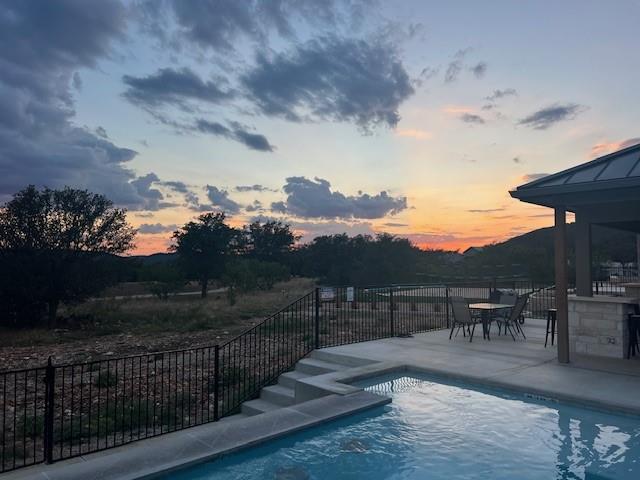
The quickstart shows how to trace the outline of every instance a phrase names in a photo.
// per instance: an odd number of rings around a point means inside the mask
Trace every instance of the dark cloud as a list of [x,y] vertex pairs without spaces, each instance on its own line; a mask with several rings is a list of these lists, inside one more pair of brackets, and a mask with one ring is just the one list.
[[263,44],[267,43],[269,35],[273,31],[283,38],[292,39],[297,36],[295,24],[300,22],[306,30],[317,28],[328,29],[334,32],[344,28],[352,31],[357,28],[367,10],[377,2],[373,0],[274,0],[267,1],[247,0],[193,0],[188,2],[181,0],[147,0],[138,2],[136,12],[145,32],[149,33],[159,38],[163,45],[181,51],[189,51],[188,46],[195,46],[203,50],[210,49],[217,51],[234,51],[237,44],[246,39]]
[[138,233],[143,234],[158,234],[163,233],[172,232],[178,229],[178,225],[174,224],[165,225],[160,223],[151,224],[143,223],[138,228]]
[[163,208],[168,208],[176,206],[176,204],[169,202],[164,202],[164,195],[157,188],[153,188],[153,184],[161,184],[160,180],[155,173],[151,173],[139,177],[131,181],[130,183],[135,189],[137,193],[142,200],[136,207],[137,208],[150,211],[156,211]]
[[395,127],[399,120],[399,105],[414,93],[411,81],[393,46],[388,43],[330,37],[324,37],[299,45],[292,51],[271,56],[261,53],[257,55],[256,65],[241,77],[241,81],[249,97],[265,115],[282,117],[292,121],[309,121],[328,120],[354,123],[365,130],[380,124]]
[[187,67],[178,70],[170,68],[162,68],[155,73],[144,77],[123,76],[123,81],[128,87],[124,94],[126,99],[137,105],[154,108],[166,104],[174,105],[186,110],[190,110],[189,102],[197,102],[220,103],[226,101],[234,95],[231,91],[221,89],[219,84],[225,84],[226,80],[221,78],[205,81]]
[[488,66],[486,62],[480,62],[470,68],[470,71],[473,73],[476,78],[480,78],[484,76],[487,70]]
[[584,111],[585,107],[581,105],[573,103],[568,103],[564,104],[555,104],[537,111],[520,120],[518,124],[538,130],[544,130],[557,123],[562,121],[571,120]]
[[162,181],[161,184],[179,193],[187,193],[189,192],[189,188],[184,182],[178,181]]
[[486,123],[484,119],[480,116],[476,114],[466,113],[463,114],[458,117],[462,121],[466,123],[473,124],[482,124]]
[[228,192],[224,190],[221,190],[214,186],[208,185],[206,187],[207,197],[213,206],[217,207],[226,212],[233,214],[238,213],[240,209],[240,205],[228,197]]
[[252,185],[239,185],[234,188],[238,192],[247,192],[251,191],[260,192],[275,192],[279,190],[275,189],[272,189],[259,184],[256,184]]
[[0,6],[0,196],[6,197],[28,184],[45,185],[56,188],[66,185],[88,189],[106,195],[118,204],[132,208],[144,208],[150,200],[141,196],[135,183],[136,175],[126,164],[137,154],[134,150],[117,146],[103,135],[104,131],[78,127],[73,123],[74,111],[73,89],[81,88],[81,81],[77,73],[78,68],[94,68],[101,59],[110,57],[114,42],[123,38],[126,27],[126,10],[120,2],[112,0],[93,2],[67,0],[55,2],[25,1],[3,2]]
[[252,212],[261,211],[263,210],[263,206],[261,202],[257,199],[253,201],[253,203],[245,207],[246,212]]
[[273,212],[285,214],[287,211],[287,206],[285,202],[281,201],[276,201],[278,202],[272,202],[271,205],[271,209]]
[[100,126],[97,126],[95,130],[95,134],[100,137],[104,139],[108,139],[108,135],[106,131],[107,130]]
[[494,90],[491,94],[485,97],[486,101],[492,102],[510,96],[517,96],[517,91],[512,88],[507,88],[505,89],[498,89]]
[[249,131],[248,127],[236,122],[230,122],[228,127],[218,122],[213,122],[202,119],[197,119],[195,128],[200,132],[235,140],[254,150],[265,152],[272,152],[275,148],[264,135],[254,133]]
[[288,177],[283,190],[288,195],[285,202],[274,202],[271,206],[271,210],[303,218],[348,219],[358,218],[363,219],[370,219],[381,218],[389,214],[395,214],[407,208],[407,197],[391,197],[385,190],[373,196],[360,192],[354,196],[348,196],[336,191],[331,191],[331,184],[326,180],[318,178],[311,180],[304,177]]

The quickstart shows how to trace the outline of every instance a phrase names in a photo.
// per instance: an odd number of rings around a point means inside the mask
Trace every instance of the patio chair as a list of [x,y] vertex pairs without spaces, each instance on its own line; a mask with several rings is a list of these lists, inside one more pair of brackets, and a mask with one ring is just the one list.
[[465,298],[457,296],[450,297],[453,314],[452,326],[449,339],[451,340],[454,331],[457,327],[456,337],[462,327],[463,335],[466,337],[465,328],[470,337],[468,341],[472,341],[475,328],[478,319],[474,316],[469,308],[469,304]]
[[524,331],[519,320],[528,301],[528,295],[525,294],[518,297],[514,306],[510,311],[508,316],[504,318],[505,334],[508,330],[515,342],[516,339],[514,332],[521,335],[525,340],[526,338]]
[[[517,295],[513,292],[507,292],[495,289],[490,292],[489,301],[491,303],[496,303],[514,306],[517,300]],[[502,334],[501,333],[502,324],[507,322],[511,311],[507,309],[493,311],[491,321],[496,321],[499,330],[498,335]],[[507,332],[505,326],[505,335]]]

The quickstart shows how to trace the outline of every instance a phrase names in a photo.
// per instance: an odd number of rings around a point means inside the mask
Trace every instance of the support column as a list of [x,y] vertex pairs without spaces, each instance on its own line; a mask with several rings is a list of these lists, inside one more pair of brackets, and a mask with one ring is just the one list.
[[637,234],[636,237],[636,244],[637,254],[636,258],[637,266],[637,271],[640,276],[640,234]]
[[575,251],[576,273],[576,292],[578,296],[593,297],[592,267],[592,249],[591,226],[587,217],[584,212],[576,212],[576,220]]
[[558,359],[559,363],[569,363],[569,353],[568,306],[567,289],[568,277],[567,254],[566,213],[566,208],[563,206],[555,207],[555,226],[554,230],[555,244],[555,295],[557,314],[557,329],[558,333],[557,337]]

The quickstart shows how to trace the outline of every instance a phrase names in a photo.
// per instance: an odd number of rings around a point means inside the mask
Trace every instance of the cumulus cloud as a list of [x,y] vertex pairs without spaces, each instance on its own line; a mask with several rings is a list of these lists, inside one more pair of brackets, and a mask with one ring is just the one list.
[[200,132],[235,140],[254,150],[265,152],[272,152],[275,148],[264,135],[250,132],[247,127],[237,122],[230,122],[228,127],[218,122],[213,122],[202,119],[197,119],[195,128]]
[[461,115],[460,114],[459,119],[462,121],[466,123],[473,124],[482,124],[486,123],[483,117],[480,116],[476,114],[469,113],[465,113]]
[[172,232],[178,229],[178,225],[174,224],[170,224],[166,225],[159,223],[151,224],[145,223],[138,226],[138,233],[143,234],[158,234],[163,233]]
[[396,126],[399,120],[398,106],[414,93],[411,81],[393,46],[383,41],[373,42],[328,36],[306,42],[285,53],[269,56],[262,52],[257,55],[255,66],[242,75],[241,82],[248,96],[263,114],[280,117],[296,122],[325,120],[354,123],[366,131],[377,125]]
[[207,185],[206,190],[207,197],[211,203],[211,205],[231,214],[239,213],[241,206],[229,197],[227,191],[219,189],[215,186]]
[[132,208],[144,208],[149,200],[141,196],[135,183],[136,175],[126,164],[137,155],[134,150],[120,147],[107,139],[105,131],[78,127],[73,124],[74,112],[73,88],[78,89],[82,85],[76,70],[80,68],[94,68],[102,58],[110,57],[114,41],[123,38],[126,27],[126,10],[120,2],[111,0],[97,2],[65,1],[54,5],[33,0],[5,2],[0,7],[0,196],[6,197],[28,184],[45,185],[56,188],[66,185],[88,189],[106,195],[118,204]]
[[326,180],[319,178],[312,180],[302,177],[288,177],[283,189],[287,196],[286,202],[273,202],[270,208],[274,211],[304,218],[347,219],[370,219],[381,218],[389,214],[395,214],[407,208],[407,197],[394,197],[383,191],[375,195],[371,195],[360,192],[354,196],[348,196],[336,191],[332,191],[330,183]]
[[566,103],[564,104],[555,104],[541,109],[532,113],[519,121],[518,124],[538,130],[545,130],[559,122],[571,120],[575,118],[586,109],[581,105],[573,103]]
[[227,100],[233,96],[232,92],[220,88],[218,84],[225,84],[226,80],[220,78],[205,81],[189,68],[176,69],[168,68],[161,68],[156,73],[143,77],[136,77],[124,74],[122,81],[128,86],[123,96],[131,102],[138,105],[149,107],[157,107],[164,104],[176,105],[183,109],[190,109],[188,102],[192,101],[214,103],[220,103]]

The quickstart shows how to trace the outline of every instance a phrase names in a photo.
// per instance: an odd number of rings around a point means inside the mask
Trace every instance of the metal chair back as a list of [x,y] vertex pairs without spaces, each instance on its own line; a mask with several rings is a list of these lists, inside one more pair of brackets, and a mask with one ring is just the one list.
[[468,324],[474,323],[471,314],[467,300],[465,298],[458,296],[451,297],[451,302],[453,313],[454,319],[457,323],[461,323]]
[[520,317],[521,316],[528,301],[528,295],[525,294],[517,297],[514,307],[511,309],[509,321],[513,322],[517,322]]

